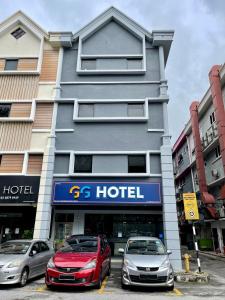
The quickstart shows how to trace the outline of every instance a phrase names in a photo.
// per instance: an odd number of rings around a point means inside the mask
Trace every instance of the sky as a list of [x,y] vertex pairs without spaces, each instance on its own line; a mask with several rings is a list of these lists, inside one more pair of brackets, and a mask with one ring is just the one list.
[[76,32],[103,11],[112,5],[119,9],[149,31],[160,29],[171,29],[175,30],[174,38],[166,68],[166,77],[168,81],[170,101],[168,107],[170,131],[172,138],[172,144],[174,143],[189,119],[189,107],[192,101],[196,100],[200,101],[209,87],[208,74],[211,67],[216,64],[224,64],[225,60],[225,0],[219,0],[126,0],[0,0],[0,22],[18,10],[22,10],[43,28],[47,31],[69,31]]

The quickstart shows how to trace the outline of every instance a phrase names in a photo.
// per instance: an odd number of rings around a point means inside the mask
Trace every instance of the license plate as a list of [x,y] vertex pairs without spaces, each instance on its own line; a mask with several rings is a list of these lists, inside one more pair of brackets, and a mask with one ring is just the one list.
[[147,280],[157,280],[158,276],[157,278],[157,275],[140,275],[140,279]]
[[62,280],[75,280],[75,276],[73,275],[67,275],[61,274],[60,276],[59,274],[59,279]]

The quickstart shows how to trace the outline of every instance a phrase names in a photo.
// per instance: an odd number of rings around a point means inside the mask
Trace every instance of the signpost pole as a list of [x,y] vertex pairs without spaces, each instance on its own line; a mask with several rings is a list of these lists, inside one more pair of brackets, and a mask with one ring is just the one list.
[[194,240],[195,248],[197,259],[198,269],[198,273],[201,273],[201,265],[199,256],[199,252],[197,240],[196,235],[196,231],[195,226],[193,221],[192,226]]
[[183,198],[185,215],[185,219],[188,221],[192,221],[193,238],[194,238],[195,249],[197,258],[198,270],[199,273],[201,273],[201,267],[199,255],[199,251],[197,242],[195,226],[193,221],[199,220],[199,214],[197,201],[196,197],[196,193],[183,193]]

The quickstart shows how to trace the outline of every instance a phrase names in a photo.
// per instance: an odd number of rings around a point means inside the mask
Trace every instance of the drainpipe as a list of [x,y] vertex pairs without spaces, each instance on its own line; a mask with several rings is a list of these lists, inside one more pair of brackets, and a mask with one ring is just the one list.
[[195,146],[196,160],[196,165],[198,177],[200,194],[201,194],[201,198],[206,207],[210,214],[213,219],[217,219],[218,218],[217,213],[215,207],[215,200],[213,196],[214,195],[209,194],[208,191],[206,180],[205,172],[205,168],[203,154],[203,150],[201,142],[199,127],[198,114],[198,110],[199,102],[195,101],[193,101],[190,107],[191,121],[193,137]]
[[216,122],[218,131],[219,142],[224,172],[225,174],[225,114],[223,100],[221,88],[221,85],[219,71],[221,66],[217,65],[216,65],[211,68],[209,74],[210,88],[213,101],[213,105],[215,109]]

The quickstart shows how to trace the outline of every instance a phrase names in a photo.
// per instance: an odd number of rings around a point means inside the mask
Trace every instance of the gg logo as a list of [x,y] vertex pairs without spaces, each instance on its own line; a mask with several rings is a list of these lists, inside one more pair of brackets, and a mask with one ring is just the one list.
[[84,186],[81,188],[78,186],[72,186],[69,191],[70,194],[74,193],[74,198],[76,199],[80,197],[80,194],[84,194],[84,198],[90,198],[90,186]]

